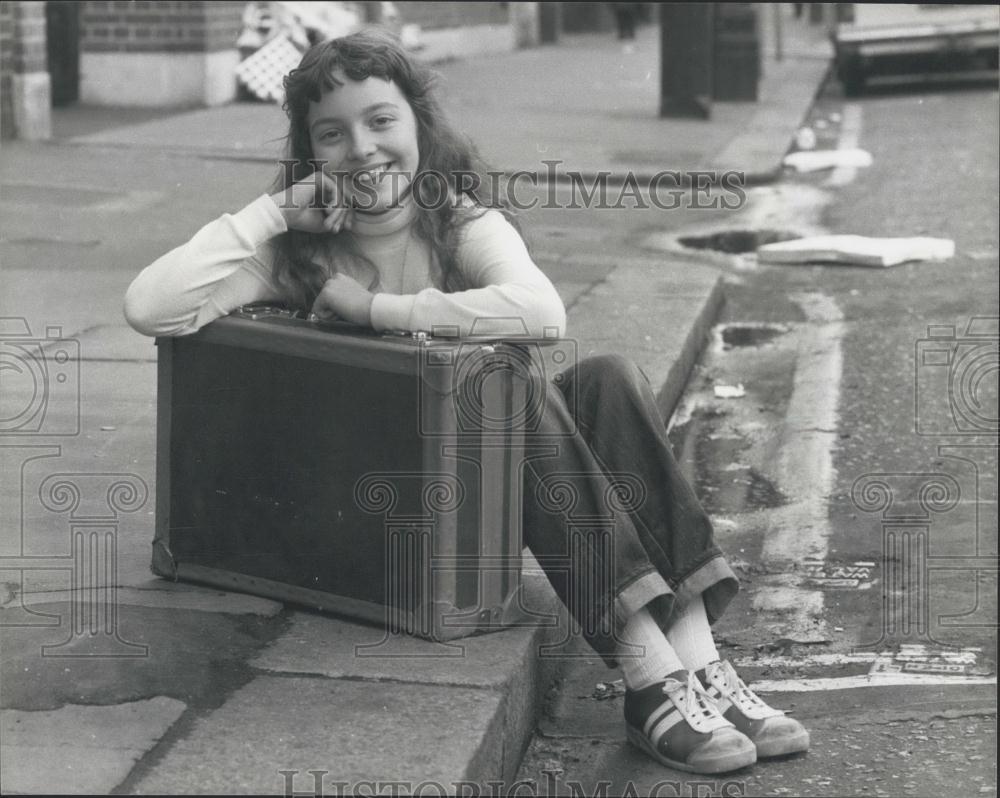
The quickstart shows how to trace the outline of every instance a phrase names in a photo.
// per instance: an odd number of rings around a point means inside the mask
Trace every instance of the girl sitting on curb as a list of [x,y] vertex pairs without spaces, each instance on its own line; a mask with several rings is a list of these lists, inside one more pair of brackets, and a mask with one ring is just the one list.
[[[417,331],[448,327],[460,334],[562,336],[566,311],[551,282],[532,261],[511,218],[465,178],[485,171],[474,150],[449,128],[432,93],[432,73],[410,59],[395,39],[377,32],[362,32],[313,46],[285,80],[291,168],[283,171],[275,191],[204,226],[191,240],[158,259],[135,278],[125,297],[125,317],[136,330],[152,336],[189,334],[247,303],[278,300],[312,312],[321,319],[339,318],[380,331]],[[624,707],[628,739],[657,760],[673,768],[708,774],[735,770],[762,758],[807,750],[810,736],[799,723],[762,702],[717,653],[710,629],[738,590],[737,580],[714,541],[710,521],[677,467],[648,381],[634,364],[616,355],[584,359],[548,385],[541,419],[531,439],[556,443],[557,455],[524,463],[524,537],[591,646],[610,667],[621,666],[627,690]],[[572,546],[564,507],[552,499],[553,485],[572,474],[578,514],[613,517],[609,546]],[[613,497],[613,473],[637,477],[641,496],[631,503]],[[548,564],[576,550],[571,572]]]

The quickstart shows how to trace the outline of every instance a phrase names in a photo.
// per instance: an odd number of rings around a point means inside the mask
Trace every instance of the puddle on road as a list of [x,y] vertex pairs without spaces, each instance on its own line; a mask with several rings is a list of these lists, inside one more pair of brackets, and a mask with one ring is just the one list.
[[742,482],[746,487],[745,494],[747,509],[773,508],[785,505],[789,502],[789,498],[770,480],[752,468],[749,468],[745,480],[734,480],[734,482]]
[[727,213],[724,224],[702,218],[692,219],[692,224],[669,230],[652,230],[638,243],[642,248],[705,259],[718,266],[739,271],[756,268],[756,250],[758,246],[828,233],[822,217],[833,195],[815,186],[794,182],[782,182],[772,185],[756,187],[746,190],[746,203],[737,211]]
[[741,347],[756,347],[767,343],[779,336],[787,333],[789,329],[786,325],[759,323],[737,323],[723,326],[719,331],[723,351]]
[[758,247],[763,245],[802,238],[799,234],[785,230],[764,229],[760,230],[730,230],[720,231],[705,235],[693,236],[681,236],[676,240],[684,247],[701,250],[708,249],[730,254],[741,254],[755,252]]

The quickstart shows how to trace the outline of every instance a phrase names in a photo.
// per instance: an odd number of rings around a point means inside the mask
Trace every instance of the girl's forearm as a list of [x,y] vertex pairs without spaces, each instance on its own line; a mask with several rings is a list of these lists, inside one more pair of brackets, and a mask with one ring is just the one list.
[[202,228],[191,240],[160,257],[138,275],[130,286],[125,296],[124,313],[129,324],[139,332],[152,336],[189,334],[215,319],[248,302],[276,298],[277,293],[270,276],[270,264],[256,256],[259,247],[287,228],[275,203],[265,194],[235,214],[226,214]]
[[412,295],[376,294],[371,305],[371,324],[376,330],[443,331],[463,337],[471,335],[521,336],[526,335],[537,338],[561,337],[565,334],[566,316],[563,303],[547,279],[543,281],[511,282],[452,293],[445,293],[435,289],[428,289]]

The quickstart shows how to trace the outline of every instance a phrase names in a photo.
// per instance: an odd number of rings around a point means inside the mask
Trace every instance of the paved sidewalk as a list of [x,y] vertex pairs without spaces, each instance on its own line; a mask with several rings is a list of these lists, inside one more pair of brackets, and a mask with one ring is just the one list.
[[[832,50],[821,28],[789,18],[785,23],[784,60],[775,61],[773,43],[765,36],[758,102],[715,102],[711,121],[659,118],[659,29],[655,24],[641,28],[634,44],[625,45],[607,34],[565,36],[559,44],[437,65],[445,107],[458,128],[469,135],[493,168],[545,172],[544,160],[561,160],[560,172],[651,175],[661,170],[737,170],[746,173],[749,182],[772,179],[793,135],[829,67]],[[150,111],[108,110],[100,118],[87,109],[71,109],[57,113],[56,133],[76,144],[177,149],[215,155],[273,161],[281,155],[288,122],[278,105],[238,103],[130,123],[136,117],[146,120]],[[119,124],[88,132],[93,125],[117,119]],[[762,31],[770,31],[768,21],[762,20]]]
[[[261,599],[149,578],[154,499],[155,351],[150,341],[128,331],[120,314],[120,297],[139,268],[188,237],[206,220],[259,194],[272,174],[283,126],[280,112],[270,105],[238,104],[175,114],[117,109],[67,109],[56,112],[57,141],[49,144],[6,143],[1,161],[5,289],[0,296],[0,317],[24,317],[37,337],[56,322],[80,347],[80,433],[0,440],[0,525],[22,532],[5,539],[1,560],[0,629],[4,651],[0,762],[5,792],[153,793],[313,791],[317,777],[330,792],[336,782],[399,781],[448,785],[513,778],[560,660],[539,656],[539,647],[572,637],[551,589],[529,557],[524,571],[529,607],[560,618],[555,626],[520,628],[463,641],[460,661],[430,643],[410,638],[389,640],[386,658],[358,659],[354,646],[379,642],[381,630]],[[735,167],[761,180],[773,176],[829,65],[819,30],[788,19],[785,61],[766,60],[761,102],[717,104],[710,123],[656,118],[657,29],[644,28],[631,53],[609,36],[568,37],[557,46],[440,65],[449,108],[493,163],[506,169],[537,169],[541,158],[557,157],[581,172]],[[651,377],[665,417],[672,412],[722,299],[719,273],[705,264],[630,249],[562,215],[535,256],[562,294],[581,356],[616,351],[633,358]],[[118,569],[103,580],[97,607],[116,606],[112,634],[92,634],[73,553],[83,521],[101,514],[116,536],[107,557]],[[68,507],[40,490],[55,473],[70,475],[99,498],[94,507]],[[108,516],[102,477],[126,477],[135,495]]]

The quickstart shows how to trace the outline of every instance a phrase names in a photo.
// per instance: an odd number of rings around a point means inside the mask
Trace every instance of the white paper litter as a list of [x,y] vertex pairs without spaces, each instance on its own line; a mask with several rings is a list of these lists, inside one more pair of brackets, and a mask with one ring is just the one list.
[[745,390],[743,384],[741,383],[735,386],[722,384],[718,384],[714,386],[714,394],[716,398],[741,398],[745,396]]
[[871,154],[865,150],[854,148],[831,150],[804,150],[791,153],[783,159],[783,164],[800,172],[810,172],[839,167],[851,167],[858,168],[871,166],[873,160]]
[[829,235],[811,237],[763,245],[756,249],[759,263],[797,264],[819,262],[858,265],[877,267],[887,267],[909,261],[932,260],[947,260],[955,255],[955,243],[949,239],[922,237],[894,238],[874,238],[855,235]]

